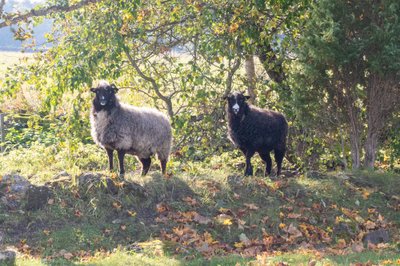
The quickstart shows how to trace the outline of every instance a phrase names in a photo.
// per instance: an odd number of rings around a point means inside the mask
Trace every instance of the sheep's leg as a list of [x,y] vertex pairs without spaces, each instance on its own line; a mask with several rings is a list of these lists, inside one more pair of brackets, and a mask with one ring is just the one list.
[[262,158],[262,159],[266,164],[266,169],[264,175],[264,177],[271,174],[272,166],[272,162],[269,151],[264,153],[259,153],[261,158]]
[[151,163],[151,158],[139,158],[142,164],[142,176],[146,175],[149,170]]
[[166,174],[166,170],[167,160],[165,159],[160,159],[160,161],[162,173],[165,177]]
[[109,168],[111,172],[113,169],[113,150],[108,148],[106,148],[107,156],[108,154],[109,164]]
[[118,150],[117,153],[118,151],[118,157],[120,169],[120,174],[121,176],[124,175],[125,172],[124,167],[124,157],[126,152],[122,150]]
[[281,169],[283,158],[284,158],[285,150],[274,150],[275,156],[275,160],[277,164],[277,175],[278,177],[281,173]]
[[244,175],[247,176],[252,176],[253,174],[253,169],[251,163],[251,157],[254,155],[255,151],[249,150],[247,150],[246,155],[246,167]]

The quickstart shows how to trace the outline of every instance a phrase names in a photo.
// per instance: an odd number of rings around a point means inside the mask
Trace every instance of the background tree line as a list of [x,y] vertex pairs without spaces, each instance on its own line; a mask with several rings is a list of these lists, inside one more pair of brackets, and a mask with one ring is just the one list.
[[[185,158],[198,159],[232,148],[226,139],[223,97],[233,90],[246,90],[256,105],[281,111],[287,116],[290,124],[288,161],[296,166],[314,168],[327,163],[342,164],[351,168],[373,167],[377,160],[393,167],[400,154],[400,138],[398,134],[400,125],[400,85],[399,81],[400,59],[400,4],[393,0],[369,1],[302,1],[296,0],[210,1],[183,0],[119,1],[103,0],[75,1],[53,0],[24,13],[4,13],[5,0],[0,1],[0,27],[13,25],[17,39],[29,39],[32,25],[47,17],[54,18],[53,31],[46,36],[53,45],[48,49],[37,47],[34,64],[16,66],[9,70],[2,84],[2,106],[26,89],[39,91],[41,103],[37,108],[41,117],[49,117],[51,126],[47,127],[31,121],[31,127],[46,133],[62,131],[68,145],[90,141],[88,126],[89,95],[85,94],[93,82],[98,79],[111,80],[119,86],[135,93],[137,104],[147,103],[165,111],[172,120],[175,133],[174,154]],[[66,98],[70,104],[65,108]]]

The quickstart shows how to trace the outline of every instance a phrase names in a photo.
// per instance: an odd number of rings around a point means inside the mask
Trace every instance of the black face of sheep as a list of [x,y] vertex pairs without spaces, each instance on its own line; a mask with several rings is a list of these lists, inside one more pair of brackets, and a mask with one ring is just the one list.
[[246,102],[246,100],[250,98],[249,96],[245,96],[241,93],[235,92],[226,97],[228,104],[229,111],[234,115],[238,117],[243,116],[248,110],[248,105]]
[[270,153],[274,149],[275,158],[277,165],[277,175],[280,175],[282,163],[286,149],[286,141],[288,126],[285,117],[280,113],[268,110],[265,110],[249,105],[246,101],[249,97],[239,92],[234,92],[226,97],[227,103],[228,136],[232,143],[242,151],[246,158],[246,164],[245,175],[252,175],[253,171],[251,163],[251,158],[257,151],[266,165],[265,174],[271,174],[272,164]]
[[115,95],[118,90],[116,86],[114,84],[108,85],[110,84],[101,84],[96,88],[90,88],[91,92],[94,92],[96,96],[95,97],[93,101],[93,105],[96,111],[107,110],[108,110],[112,109],[115,105],[116,99],[116,95]]

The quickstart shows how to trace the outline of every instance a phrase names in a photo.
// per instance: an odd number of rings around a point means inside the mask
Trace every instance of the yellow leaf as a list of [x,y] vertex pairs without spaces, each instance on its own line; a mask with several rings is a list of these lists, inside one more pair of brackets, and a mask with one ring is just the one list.
[[229,209],[221,207],[219,210],[220,213],[226,213],[230,210]]
[[370,195],[370,192],[368,191],[364,191],[362,194],[363,199],[367,200]]
[[209,244],[213,244],[214,242],[214,241],[211,234],[209,232],[205,232],[204,235],[205,242]]
[[236,248],[243,248],[244,247],[244,243],[242,242],[235,242],[234,245]]
[[280,229],[282,229],[286,228],[286,224],[282,223],[280,223],[279,226]]
[[112,206],[116,209],[119,209],[117,210],[121,209],[122,205],[118,202],[113,202]]
[[232,225],[232,223],[231,219],[224,219],[223,224],[224,225]]
[[130,210],[127,211],[130,217],[135,217],[137,213],[134,211],[128,211]]

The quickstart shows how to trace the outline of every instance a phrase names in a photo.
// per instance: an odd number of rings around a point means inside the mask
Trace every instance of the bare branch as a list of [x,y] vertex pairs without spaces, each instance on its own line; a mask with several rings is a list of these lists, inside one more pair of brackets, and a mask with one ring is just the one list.
[[239,57],[238,56],[235,60],[233,65],[231,69],[228,73],[228,75],[226,81],[226,87],[225,91],[223,95],[225,97],[231,92],[232,88],[233,77],[235,73],[239,68],[241,63],[241,58]]
[[159,98],[160,99],[165,103],[167,108],[168,114],[171,118],[174,116],[171,99],[170,99],[161,93],[160,88],[156,80],[149,76],[148,76],[141,70],[136,61],[131,55],[128,49],[125,45],[124,47],[124,51],[129,61],[140,77],[151,84],[154,91]]
[[[60,5],[56,5],[48,7],[37,9],[32,9],[26,13],[22,14],[11,13],[0,17],[5,21],[0,22],[0,28],[1,28],[16,24],[22,21],[25,21],[30,18],[37,17],[43,17],[53,13],[62,12],[68,12],[73,11],[90,4],[97,3],[104,0],[82,0],[82,1],[72,5],[68,6]],[[4,5],[6,0],[1,0],[0,5],[0,15],[3,10]]]
[[3,16],[3,11],[5,3],[5,0],[1,0],[0,3],[0,18],[4,17]]

